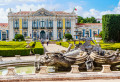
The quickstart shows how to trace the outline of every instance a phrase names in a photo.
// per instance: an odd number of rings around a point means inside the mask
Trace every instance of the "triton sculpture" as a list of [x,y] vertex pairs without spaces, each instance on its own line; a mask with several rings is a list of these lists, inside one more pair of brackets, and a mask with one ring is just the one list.
[[[71,67],[71,65],[79,65],[79,67],[80,69],[85,68],[88,70],[86,71],[93,71],[95,67],[100,67],[104,64],[108,64],[112,66],[112,68],[116,68],[115,67],[119,62],[120,64],[120,57],[119,50],[116,51],[102,50],[100,46],[96,44],[95,43],[91,38],[84,38],[80,40],[85,41],[85,43],[83,45],[81,44],[76,45],[75,49],[71,50],[70,50],[72,46],[72,44],[69,45],[71,46],[69,46],[67,51],[55,52],[48,52],[43,56],[38,59],[40,60],[35,61],[36,72],[40,70],[40,66],[54,66],[59,69],[60,68],[64,68]],[[90,42],[93,42],[94,44],[95,45],[91,45]]]

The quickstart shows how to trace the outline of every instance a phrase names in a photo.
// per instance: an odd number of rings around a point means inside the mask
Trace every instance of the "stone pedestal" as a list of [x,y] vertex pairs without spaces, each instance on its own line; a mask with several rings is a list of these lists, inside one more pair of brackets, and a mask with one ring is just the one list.
[[48,74],[47,70],[47,66],[40,66],[40,70],[39,74]]
[[73,65],[72,64],[70,73],[80,73],[78,68],[80,67],[77,65]]
[[110,67],[110,65],[103,65],[102,64],[103,68],[101,72],[102,73],[110,73],[111,72]]
[[20,55],[15,55],[16,59],[17,60],[21,60]]
[[55,73],[55,67],[53,66],[48,66],[47,69],[48,73]]
[[8,76],[12,76],[17,75],[15,71],[15,67],[8,67],[8,69],[7,67],[8,71],[6,75]]
[[35,54],[35,60],[36,60],[41,56],[39,54]]
[[2,56],[0,56],[0,62],[4,61],[2,60]]

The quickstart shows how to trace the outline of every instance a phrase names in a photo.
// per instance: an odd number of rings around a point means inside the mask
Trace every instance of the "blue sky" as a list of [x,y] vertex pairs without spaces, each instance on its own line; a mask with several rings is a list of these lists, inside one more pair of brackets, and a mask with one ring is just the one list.
[[9,13],[9,8],[11,8],[13,12],[17,12],[21,9],[23,11],[29,11],[30,9],[30,8],[34,11],[35,11],[41,8],[44,8],[51,11],[55,9],[57,11],[61,11],[72,12],[74,7],[78,8],[77,9],[76,14],[77,14],[84,17],[89,17],[93,16],[97,18],[102,18],[102,15],[107,14],[120,14],[120,1],[118,0],[0,0],[0,20],[1,18],[0,22],[6,22],[8,21],[7,17],[8,11]]

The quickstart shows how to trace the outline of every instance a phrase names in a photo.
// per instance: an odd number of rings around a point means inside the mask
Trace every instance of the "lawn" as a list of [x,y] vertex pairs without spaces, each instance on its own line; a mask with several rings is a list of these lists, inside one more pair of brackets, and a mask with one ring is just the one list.
[[[99,43],[102,49],[109,50],[113,50],[120,49],[120,43],[104,43],[101,39],[101,42]],[[56,42],[57,45],[60,45],[60,43],[61,43],[61,47],[62,46],[68,48],[69,44],[69,43],[73,44],[72,48],[72,50],[75,46],[73,41],[70,41],[70,42]],[[79,41],[76,41],[75,44],[79,44]],[[81,40],[80,43],[84,44],[83,40],[82,42]],[[91,45],[95,45],[92,43],[91,41]],[[96,41],[95,42],[96,44]]]

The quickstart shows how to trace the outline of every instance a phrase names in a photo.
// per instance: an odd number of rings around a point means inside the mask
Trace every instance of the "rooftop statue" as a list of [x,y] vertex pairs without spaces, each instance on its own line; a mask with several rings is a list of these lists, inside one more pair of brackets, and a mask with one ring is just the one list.
[[[120,64],[120,57],[119,50],[116,51],[102,50],[100,46],[94,42],[91,38],[81,38],[83,39],[79,39],[86,42],[82,45],[83,44],[76,45],[78,46],[74,48],[76,49],[71,50],[69,49],[73,46],[72,45],[71,43],[70,46],[69,46],[67,51],[65,52],[60,51],[62,52],[57,51],[59,52],[47,52],[44,56],[40,57],[40,59],[35,62],[35,64],[36,70],[40,70],[40,66],[54,66],[58,68],[61,67],[65,68],[67,67],[71,67],[71,65],[79,65],[81,69],[82,68],[86,68],[88,72],[89,71],[93,71],[95,67],[100,66],[102,66],[104,64],[108,64],[113,66],[113,69],[119,62]],[[92,41],[94,45],[91,45],[91,43]]]

